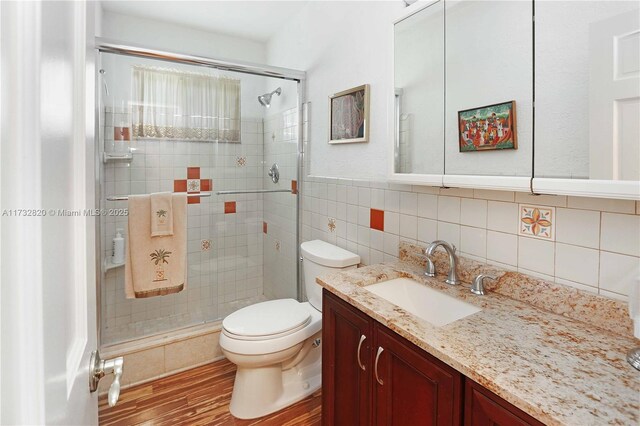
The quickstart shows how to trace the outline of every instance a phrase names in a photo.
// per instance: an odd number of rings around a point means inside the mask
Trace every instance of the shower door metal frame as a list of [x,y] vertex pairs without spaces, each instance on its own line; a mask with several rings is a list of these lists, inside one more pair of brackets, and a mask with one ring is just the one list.
[[[95,37],[95,48],[98,53],[108,53],[145,58],[192,65],[228,71],[288,80],[297,82],[298,129],[296,180],[297,184],[296,205],[297,216],[296,233],[296,285],[297,299],[302,301],[304,296],[301,269],[300,241],[302,226],[301,197],[304,153],[303,144],[303,107],[306,101],[306,72],[298,70],[240,61],[207,57],[163,50],[100,37]],[[101,291],[103,270],[102,265],[102,239],[100,225],[100,221],[96,221],[96,248],[100,265],[97,269],[96,286],[97,320],[98,327],[97,334],[98,345],[102,344],[101,337],[102,314],[101,306]],[[99,135],[100,129],[103,125],[100,110],[100,101],[101,97],[99,77],[97,75],[94,86],[97,93],[95,109],[96,121],[95,135]],[[101,209],[102,191],[100,168],[96,166],[96,208]],[[100,137],[95,137],[96,151],[100,153]],[[99,72],[98,66],[95,73]]]

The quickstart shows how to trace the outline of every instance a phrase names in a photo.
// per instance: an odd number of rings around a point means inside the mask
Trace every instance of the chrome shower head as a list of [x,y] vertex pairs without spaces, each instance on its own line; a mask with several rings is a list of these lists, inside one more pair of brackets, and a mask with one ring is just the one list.
[[269,93],[258,96],[258,100],[261,105],[266,107],[269,108],[270,106],[271,100],[273,95],[275,94],[279,96],[280,96],[282,91],[280,87]]

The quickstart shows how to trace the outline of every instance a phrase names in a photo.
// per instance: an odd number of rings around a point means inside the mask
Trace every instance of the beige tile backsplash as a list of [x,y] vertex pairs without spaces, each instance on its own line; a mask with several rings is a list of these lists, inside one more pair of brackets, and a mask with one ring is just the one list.
[[[616,299],[625,299],[632,285],[640,276],[640,202],[631,201],[544,195],[536,196],[526,193],[417,186],[382,182],[310,176],[304,181],[302,191],[302,240],[322,239],[359,254],[365,264],[396,260],[398,253],[398,244],[402,241],[424,245],[436,239],[443,239],[456,245],[460,254],[467,257]],[[520,228],[520,205],[550,209],[554,207],[552,239],[543,240],[517,234]],[[369,207],[384,211],[384,231],[370,229],[360,219]],[[336,215],[335,228],[331,233],[326,229],[329,210]]]

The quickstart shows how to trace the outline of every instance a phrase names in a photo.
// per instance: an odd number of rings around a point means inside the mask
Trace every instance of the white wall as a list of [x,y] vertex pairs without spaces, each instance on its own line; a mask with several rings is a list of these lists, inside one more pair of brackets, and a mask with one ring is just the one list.
[[[402,0],[391,1],[329,2],[312,2],[293,19],[281,24],[283,28],[267,43],[267,60],[269,64],[307,71],[307,100],[311,102],[310,173],[315,175],[357,177],[386,177],[389,146],[388,111],[390,103],[385,101],[391,92],[392,80],[392,48],[391,23],[404,7]],[[328,95],[366,83],[371,85],[370,141],[365,144],[328,145]]]
[[250,62],[262,63],[266,61],[265,47],[262,43],[237,37],[203,31],[179,25],[115,13],[103,10],[101,36],[106,38],[129,42],[145,46],[161,48],[178,52],[193,54],[222,59],[233,59]]

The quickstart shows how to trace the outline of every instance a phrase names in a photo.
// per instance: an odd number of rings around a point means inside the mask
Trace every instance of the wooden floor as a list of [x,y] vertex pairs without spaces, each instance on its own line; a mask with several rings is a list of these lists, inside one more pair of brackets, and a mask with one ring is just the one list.
[[235,373],[235,366],[226,360],[222,360],[204,366],[131,388],[122,391],[117,405],[112,408],[108,407],[105,395],[99,399],[99,415],[100,425],[278,425],[319,425],[321,420],[321,400],[320,391],[290,407],[260,419],[248,420],[235,419],[229,412],[229,406]]

